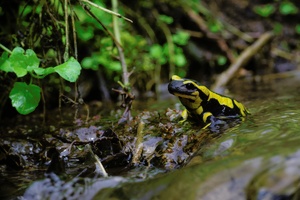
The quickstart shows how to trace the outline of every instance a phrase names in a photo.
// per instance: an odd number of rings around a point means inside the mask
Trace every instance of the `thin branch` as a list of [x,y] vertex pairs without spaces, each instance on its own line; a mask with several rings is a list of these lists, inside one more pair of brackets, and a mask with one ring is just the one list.
[[129,22],[133,23],[133,21],[121,15],[120,14],[105,8],[98,5],[94,3],[89,1],[90,0],[81,0],[81,1],[91,5],[92,6],[108,13],[116,16],[120,18],[122,18]]
[[[168,26],[164,23],[159,20],[158,21],[157,25],[160,27],[164,34],[166,38],[168,47],[169,59],[169,68],[170,66],[169,75],[169,79],[175,72],[175,66],[174,62],[175,58],[174,51],[174,44],[172,40],[172,35],[170,30]],[[153,11],[154,16],[158,19],[159,18],[159,14],[157,10],[155,8]],[[158,79],[155,81],[159,81],[159,79]],[[158,82],[157,84],[159,84]]]
[[[129,78],[128,74],[127,65],[125,60],[124,51],[122,47],[117,45],[117,47],[121,63],[123,74],[123,84],[126,86],[128,86],[129,82]],[[117,20],[116,16],[113,16],[113,24],[114,34],[116,39],[119,44],[121,44],[120,32],[119,27],[118,18]],[[118,10],[118,4],[116,0],[112,0],[112,6],[114,11]]]
[[73,35],[74,51],[74,55],[76,60],[78,60],[78,56],[77,41],[77,35],[75,26],[74,11],[71,5],[70,9],[71,7],[71,15],[72,29]]
[[68,16],[68,0],[65,0],[64,2],[65,18],[65,30],[66,42],[65,47],[64,58],[64,62],[68,62],[67,61],[69,58],[69,44],[70,46],[69,41],[69,31]]
[[92,17],[102,26],[104,30],[113,40],[116,46],[118,46],[122,47],[120,43],[119,43],[115,37],[106,27],[96,16],[92,13],[87,5],[83,4],[81,4],[82,8]]
[[10,54],[12,54],[12,51],[10,50],[0,43],[0,48],[1,48]]
[[240,55],[233,64],[230,65],[228,69],[221,74],[220,74],[215,83],[212,87],[212,90],[217,91],[217,92],[221,90],[221,88],[225,86],[233,77],[236,72],[250,60],[253,56],[257,54],[260,49],[273,37],[273,33],[269,32],[265,32],[267,33],[262,34],[258,40],[242,52]]
[[[73,8],[72,7],[71,5],[70,9],[71,7],[71,17],[72,27],[74,48],[75,59],[78,60],[78,56],[77,41],[77,37],[75,25],[74,12]],[[77,102],[77,99],[81,99],[81,94],[79,88],[78,80],[76,80],[74,84],[75,89],[75,93],[74,97],[75,95],[74,101]],[[82,100],[83,102],[83,99]]]

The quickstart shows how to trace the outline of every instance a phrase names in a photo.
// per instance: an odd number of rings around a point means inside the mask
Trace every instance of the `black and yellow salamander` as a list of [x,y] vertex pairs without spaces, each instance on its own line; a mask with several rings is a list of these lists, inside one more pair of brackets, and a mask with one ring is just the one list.
[[208,89],[207,87],[200,84],[194,80],[182,78],[176,75],[173,75],[168,86],[169,92],[174,95],[177,96],[186,109],[182,112],[182,116],[184,120],[189,119],[204,126],[214,130],[216,125],[224,124],[229,120],[243,120],[244,118],[249,112],[243,104],[233,99],[216,93]]

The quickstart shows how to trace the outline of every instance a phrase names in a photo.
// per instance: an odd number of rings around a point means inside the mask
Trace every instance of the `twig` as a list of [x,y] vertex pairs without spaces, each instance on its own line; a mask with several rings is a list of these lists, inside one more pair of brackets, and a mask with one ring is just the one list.
[[122,47],[120,43],[119,43],[115,37],[106,27],[95,15],[91,12],[89,7],[87,5],[83,4],[81,4],[82,8],[91,16],[101,25],[104,30],[113,40],[116,46],[120,46]]
[[[169,79],[174,73],[175,75],[175,67],[174,60],[175,62],[174,44],[172,40],[172,35],[170,30],[168,26],[164,23],[162,23],[159,19],[157,24],[163,32],[167,41],[169,57]],[[158,19],[159,18],[159,14],[157,10],[155,8],[153,11],[154,16]],[[156,81],[158,81],[161,79],[157,78],[155,78]],[[156,82],[156,84],[159,85],[159,82]],[[155,74],[156,77],[159,75],[157,74]],[[160,68],[158,71],[160,72]]]
[[74,50],[74,55],[76,60],[78,60],[78,56],[77,41],[77,35],[75,26],[74,11],[72,7],[70,7],[71,9],[71,14],[72,30],[73,34]]
[[143,147],[144,147],[143,142],[144,132],[145,124],[142,119],[138,125],[137,132],[137,134],[135,144],[135,149],[133,154],[132,163],[135,165],[139,164],[139,161],[142,155]]
[[10,54],[12,54],[12,51],[5,47],[4,45],[0,44],[0,48],[1,48]]
[[91,5],[92,6],[108,13],[116,16],[120,18],[122,18],[129,22],[133,23],[133,21],[121,15],[120,14],[110,10],[102,7],[94,3],[87,0],[81,0],[81,1]]
[[[96,171],[97,171],[97,169],[101,171],[99,171],[103,176],[104,177],[108,177],[108,175],[100,160],[98,156],[93,152],[90,144],[87,144],[88,149],[89,151],[92,155],[96,161],[95,163],[96,167]],[[97,167],[98,165],[98,169]]]
[[135,98],[135,96],[130,93],[125,86],[124,86],[122,90],[118,90],[113,88],[112,90],[120,94],[122,98],[122,102],[121,107],[124,107],[125,109],[125,110],[122,116],[118,122],[118,124],[122,124],[127,121],[128,123],[131,119],[131,112],[130,112],[133,101]]
[[69,41],[69,31],[68,16],[68,0],[65,0],[64,3],[65,19],[65,28],[66,42],[65,47],[64,58],[64,62],[68,62],[67,61],[69,58],[69,44],[70,46]]
[[273,33],[269,32],[265,32],[267,33],[262,34],[258,40],[242,52],[240,55],[233,64],[230,65],[228,69],[221,74],[219,76],[216,81],[212,87],[212,90],[216,91],[220,91],[222,87],[223,87],[233,78],[234,74],[252,58],[273,36]]
[[[78,56],[77,41],[77,37],[75,25],[74,12],[73,8],[71,7],[73,6],[70,7],[71,11],[71,17],[72,27],[73,37],[74,49],[75,59],[78,60]],[[75,90],[74,100],[76,103],[77,99],[81,99],[82,101],[84,100],[81,98],[81,94],[79,88],[78,80],[76,80],[74,84]]]

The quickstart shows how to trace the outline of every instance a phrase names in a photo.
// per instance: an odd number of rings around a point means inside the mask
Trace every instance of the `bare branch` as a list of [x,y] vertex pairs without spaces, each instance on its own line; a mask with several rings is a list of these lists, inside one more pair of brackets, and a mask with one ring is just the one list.
[[256,54],[257,54],[260,49],[273,37],[273,33],[269,32],[262,34],[258,40],[242,52],[240,55],[233,64],[231,64],[229,68],[221,74],[220,74],[215,83],[212,87],[212,90],[216,91],[220,91],[220,89],[228,83],[233,77],[236,72],[243,66]]

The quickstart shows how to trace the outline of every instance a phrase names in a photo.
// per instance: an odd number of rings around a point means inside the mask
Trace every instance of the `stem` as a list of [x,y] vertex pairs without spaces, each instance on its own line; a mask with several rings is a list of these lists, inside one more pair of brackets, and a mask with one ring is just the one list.
[[[123,84],[126,86],[130,85],[129,84],[129,77],[127,67],[127,65],[125,61],[125,58],[123,49],[121,45],[116,45],[117,47],[120,58],[123,74]],[[118,19],[114,14],[113,18],[113,22],[114,34],[116,39],[119,44],[121,44],[120,31],[119,26]],[[118,5],[117,0],[112,0],[112,3],[113,11],[117,11],[118,7]]]
[[77,41],[77,35],[75,26],[74,11],[71,6],[71,14],[72,30],[73,34],[74,50],[74,55],[76,60],[78,60],[78,56]]
[[66,42],[65,47],[64,58],[64,62],[68,62],[67,61],[69,58],[69,32],[68,17],[68,0],[65,0],[64,2],[65,18],[65,30]]
[[[175,69],[174,58],[175,60],[174,51],[174,44],[172,40],[172,35],[170,30],[166,24],[158,20],[157,26],[158,25],[160,27],[164,34],[166,38],[168,47],[169,59],[169,78],[171,78],[171,76],[175,74]],[[157,10],[154,9],[153,12],[154,16],[158,19],[159,18],[159,14]],[[156,83],[157,85],[160,83]],[[157,70],[160,71],[160,70],[161,69]]]
[[10,50],[0,43],[0,48],[1,48],[10,54],[12,54],[12,51]]
[[[75,26],[74,11],[71,5],[70,9],[71,7],[71,17],[72,27],[74,48],[75,59],[78,60],[78,56],[77,41],[76,29]],[[78,80],[76,80],[74,85],[75,89],[75,96],[74,101],[76,102],[78,101],[76,100],[81,98],[81,95],[79,89]]]

